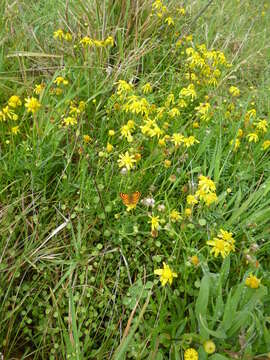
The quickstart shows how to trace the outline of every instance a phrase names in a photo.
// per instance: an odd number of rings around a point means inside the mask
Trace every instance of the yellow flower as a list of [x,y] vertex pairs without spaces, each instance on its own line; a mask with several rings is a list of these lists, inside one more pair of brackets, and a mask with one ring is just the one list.
[[34,92],[36,95],[40,95],[43,90],[45,87],[46,86],[42,83],[40,84],[35,85]]
[[180,214],[177,210],[173,209],[170,213],[170,219],[174,222],[176,222],[182,219],[181,215]]
[[133,88],[133,85],[128,83],[127,82],[123,80],[120,80],[118,81],[117,94],[120,95],[124,93],[130,92]]
[[59,29],[53,33],[53,37],[56,39],[59,38],[57,39],[62,40],[64,37],[64,33],[62,29]]
[[168,113],[169,116],[173,118],[176,116],[179,116],[180,115],[180,111],[176,108],[175,107],[171,109]]
[[27,112],[31,112],[33,114],[37,112],[41,105],[39,101],[34,97],[29,97],[25,99],[25,107],[27,108]]
[[197,360],[199,359],[198,354],[198,353],[194,348],[190,348],[186,350],[184,354],[184,360]]
[[165,160],[164,161],[164,165],[167,169],[168,168],[171,166],[171,161],[167,159]]
[[270,146],[270,140],[267,140],[263,142],[262,147],[263,150],[267,150]]
[[108,153],[112,152],[113,148],[114,148],[113,145],[108,142],[106,148]]
[[184,108],[187,107],[187,104],[185,100],[184,99],[180,99],[178,103],[178,105],[180,108]]
[[129,120],[127,123],[127,128],[128,126],[129,130],[134,130],[135,126],[135,122],[133,120]]
[[253,289],[257,289],[260,285],[260,279],[258,279],[255,275],[251,274],[246,278],[245,283],[245,285]]
[[192,206],[198,203],[198,201],[194,195],[188,195],[186,200],[188,205],[192,205]]
[[205,341],[203,345],[204,349],[207,354],[213,354],[215,352],[216,348],[215,344],[212,340],[209,340]]
[[230,94],[235,97],[239,96],[240,95],[240,91],[237,87],[233,86],[232,85],[229,89]]
[[182,7],[181,7],[177,9],[177,11],[179,14],[184,16],[186,12],[184,8]]
[[225,258],[232,250],[234,253],[235,249],[235,244],[234,246],[235,241],[233,238],[233,234],[230,232],[220,229],[218,234],[217,237],[212,240],[208,241],[207,240],[207,244],[213,246],[211,253],[215,252],[213,253],[216,258],[220,253],[223,258]]
[[190,260],[193,265],[196,266],[199,264],[199,259],[197,255],[193,255],[195,256],[190,257]]
[[240,138],[243,136],[243,130],[240,128],[239,128],[237,133],[237,137],[241,137]]
[[159,230],[159,223],[160,221],[159,216],[150,216],[151,222],[150,220],[151,226],[151,230],[152,232],[156,230]]
[[8,119],[14,120],[14,121],[18,120],[18,115],[14,113],[15,112],[8,107],[10,106],[8,106],[4,107],[1,111],[0,109],[0,121],[6,121]]
[[152,87],[150,83],[149,82],[147,83],[143,86],[142,87],[142,92],[145,94],[151,93],[152,91]]
[[196,143],[200,143],[199,142],[194,136],[190,136],[188,137],[183,139],[183,141],[184,145],[188,148]]
[[108,135],[110,136],[114,136],[115,135],[115,131],[111,129],[111,130],[108,131]]
[[79,43],[85,48],[88,46],[92,46],[94,45],[94,41],[90,38],[86,36],[82,38]]
[[209,178],[205,176],[201,175],[199,177],[199,182],[198,186],[200,190],[201,189],[206,192],[210,192],[210,191],[214,192],[216,191],[216,187],[213,181]]
[[125,154],[121,154],[119,155],[119,159],[117,161],[120,168],[122,167],[126,167],[128,171],[129,170],[133,168],[135,163],[136,163],[136,160],[134,155],[129,155],[129,153],[127,150]]
[[113,46],[114,44],[114,40],[112,36],[110,36],[106,38],[104,42],[104,45],[107,46]]
[[77,119],[74,117],[69,116],[69,117],[64,118],[63,122],[64,124],[64,126],[69,126],[69,125],[73,126],[77,124]]
[[171,270],[169,266],[164,262],[163,263],[163,269],[158,269],[154,270],[154,274],[160,276],[160,279],[162,286],[165,286],[168,281],[171,286],[174,276],[176,279],[177,275],[177,274]]
[[56,83],[58,87],[61,83],[62,84],[65,86],[68,85],[69,81],[68,83],[68,80],[64,79],[63,77],[59,76],[60,77],[56,77],[56,79],[52,82],[55,83]]
[[162,138],[160,138],[158,142],[159,145],[163,147],[166,145],[166,138],[164,137]]
[[239,147],[241,143],[239,139],[237,137],[235,140],[231,140],[230,143],[230,145],[234,145],[233,151],[236,152]]
[[12,134],[16,135],[20,132],[19,127],[20,126],[14,126],[16,127],[12,127],[11,130]]
[[183,141],[184,140],[184,136],[180,133],[175,133],[173,134],[171,139],[175,146],[179,146]]
[[174,21],[171,17],[167,17],[165,20],[165,23],[169,24],[168,25],[168,26],[173,25],[174,25]]
[[256,142],[254,143],[258,142],[259,138],[257,134],[255,133],[249,133],[247,136],[249,142]]
[[191,97],[192,100],[196,99],[197,95],[195,89],[194,84],[190,84],[187,88],[183,88],[180,92],[180,95],[186,97]]
[[204,200],[207,206],[211,206],[210,205],[218,200],[218,198],[216,194],[217,193],[211,192],[208,193],[203,195],[202,199]]
[[223,239],[215,238],[214,239],[206,242],[208,245],[213,246],[213,247],[210,252],[210,253],[214,253],[214,256],[217,257],[220,253],[223,258],[225,258],[229,253],[229,244],[225,241]]
[[83,136],[83,138],[84,142],[89,143],[91,141],[91,137],[90,136],[86,134],[86,135]]
[[68,31],[64,36],[65,40],[69,42],[73,41],[72,40],[72,36]]
[[192,209],[188,208],[186,208],[185,211],[185,215],[188,217],[190,217],[192,213]]
[[260,120],[254,125],[256,126],[256,130],[261,131],[265,133],[266,133],[268,128],[268,124],[266,120]]
[[19,107],[17,106],[21,106],[22,103],[19,96],[15,95],[14,95],[10,97],[8,101],[8,106],[14,108]]

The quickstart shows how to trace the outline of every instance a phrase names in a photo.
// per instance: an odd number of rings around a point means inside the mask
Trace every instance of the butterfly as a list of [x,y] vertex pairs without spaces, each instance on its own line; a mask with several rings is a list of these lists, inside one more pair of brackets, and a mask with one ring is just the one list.
[[128,207],[132,208],[136,207],[137,204],[140,198],[141,194],[139,191],[135,191],[137,192],[126,194],[121,192],[120,195],[121,198],[123,202],[123,204],[127,206]]

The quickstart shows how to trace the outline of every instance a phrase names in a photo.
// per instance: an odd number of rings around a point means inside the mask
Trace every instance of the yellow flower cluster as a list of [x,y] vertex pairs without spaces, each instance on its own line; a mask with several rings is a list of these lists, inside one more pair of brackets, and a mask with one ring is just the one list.
[[[186,199],[187,204],[192,207],[198,203],[200,199],[201,200],[208,206],[217,201],[218,201],[218,198],[216,194],[216,187],[213,181],[209,178],[205,176],[201,175],[200,174],[199,179],[198,188],[195,194],[196,195],[188,195]],[[192,214],[191,213],[188,209],[188,215]]]
[[197,116],[201,121],[206,122],[210,120],[212,115],[211,112],[211,107],[210,103],[206,102],[204,103],[200,103],[199,106],[195,107],[195,110],[197,110]]
[[235,241],[233,238],[233,234],[230,232],[220,229],[218,235],[212,240],[207,241],[208,245],[212,246],[211,253],[215,253],[214,254],[215,257],[219,256],[219,254],[224,258],[230,254],[230,252],[234,252],[235,250]]
[[214,50],[208,50],[205,44],[196,46],[196,48],[190,47],[186,48],[187,60],[187,77],[190,79],[194,79],[199,84],[204,84],[216,86],[221,75],[221,71],[222,67],[229,67],[231,66],[227,61],[225,56],[223,52]]
[[73,101],[71,101],[69,105],[69,107],[68,116],[64,117],[63,122],[63,127],[74,126],[77,124],[79,118],[84,111],[85,109],[86,104],[84,101],[80,101],[77,105],[77,103]]
[[55,31],[53,35],[54,39],[59,39],[61,41],[65,40],[69,42],[72,41],[72,36],[69,32],[63,33],[65,32],[61,29],[57,29],[59,30]]
[[114,44],[114,40],[112,36],[107,37],[105,40],[101,40],[93,39],[87,36],[86,36],[82,38],[79,43],[85,48],[92,47],[97,47],[101,48],[102,47],[113,46]]
[[152,5],[152,16],[156,16],[158,19],[162,19],[166,25],[167,24],[169,26],[173,26],[175,22],[172,16],[174,14],[177,12],[179,15],[184,16],[186,13],[184,8],[182,7],[176,9],[176,12],[174,9],[171,11],[170,12],[166,6],[165,6],[163,1],[161,0],[155,0]]
[[168,9],[167,8],[164,4],[162,0],[155,0],[152,5],[152,14],[154,14],[158,17],[161,18],[166,14],[168,13]]
[[[244,126],[247,133],[244,137],[244,133],[242,129],[238,129],[236,138],[230,141],[230,145],[233,146],[233,151],[236,152],[239,148],[241,144],[241,138],[245,138],[249,143],[258,143],[267,133],[269,129],[268,123],[266,119],[261,119],[257,118],[257,112],[255,108],[252,108],[245,113],[245,119]],[[260,148],[265,151],[270,147],[270,140],[264,140]],[[239,96],[238,92],[236,87],[231,87],[230,90],[233,96]]]

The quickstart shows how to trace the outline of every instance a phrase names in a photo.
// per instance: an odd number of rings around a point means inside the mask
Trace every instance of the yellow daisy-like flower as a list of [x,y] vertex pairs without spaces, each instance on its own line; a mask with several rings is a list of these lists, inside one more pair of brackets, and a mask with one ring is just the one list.
[[196,255],[192,255],[194,256],[190,257],[190,260],[193,265],[196,266],[198,265],[200,261],[199,260],[198,256]]
[[77,123],[77,119],[74,117],[69,116],[69,117],[64,118],[64,121],[63,119],[64,126],[70,126],[68,125],[75,126]]
[[19,107],[17,106],[21,106],[22,103],[19,97],[20,96],[14,95],[10,97],[8,101],[8,106],[14,108]]
[[198,353],[194,348],[190,348],[186,350],[184,354],[184,360],[197,360],[199,359],[198,354]]
[[184,140],[184,136],[180,133],[175,133],[173,134],[171,139],[175,146],[177,146],[181,145],[181,144],[183,141]]
[[29,97],[25,99],[25,107],[27,108],[27,112],[31,112],[33,114],[37,112],[41,105],[39,101],[34,97]]
[[46,85],[42,83],[40,84],[35,85],[34,92],[36,95],[40,95],[43,90],[44,90],[45,86]]
[[105,39],[104,44],[106,46],[113,46],[114,44],[114,40],[112,36],[109,36],[109,37]]
[[240,95],[240,91],[237,87],[233,86],[232,85],[229,89],[230,94],[235,97],[239,96]]
[[68,85],[69,82],[67,82],[69,81],[60,76],[59,76],[52,82],[58,85],[57,86],[59,86],[61,84],[65,85],[64,86]]
[[158,230],[159,228],[159,223],[160,221],[159,216],[150,216],[151,222],[150,220],[151,226],[151,228],[152,232]]
[[119,159],[117,161],[120,168],[124,167],[128,170],[132,169],[136,163],[136,160],[134,155],[130,155],[128,151],[127,150],[125,154],[121,154],[119,155]]
[[86,134],[87,135],[83,135],[83,139],[85,143],[89,143],[91,141],[91,137],[90,136]]
[[164,165],[167,169],[168,168],[171,166],[171,160],[166,159],[165,161],[164,159]]
[[20,132],[19,127],[20,126],[16,126],[11,128],[11,133],[15,135],[16,135]]
[[190,217],[192,213],[192,209],[188,208],[186,208],[185,211],[185,216]]
[[255,275],[251,274],[246,278],[245,283],[245,285],[253,289],[255,289],[259,288],[260,284],[260,279],[258,279]]
[[72,40],[72,35],[71,34],[67,32],[64,36],[65,40],[69,42],[73,41]]
[[170,212],[170,219],[174,222],[176,222],[182,219],[181,215],[180,215],[179,211],[178,211],[174,209]]
[[188,205],[192,205],[192,206],[197,204],[198,202],[198,201],[194,195],[188,195],[186,200]]
[[184,145],[188,148],[196,143],[200,143],[199,142],[194,136],[190,136],[188,137],[183,139],[183,141]]
[[150,83],[149,82],[147,83],[143,86],[142,87],[142,92],[145,94],[151,93],[152,91],[152,87]]
[[108,142],[106,148],[106,149],[108,153],[112,152],[114,147],[113,146],[113,145]]
[[56,39],[58,38],[60,40],[64,39],[64,33],[62,29],[59,29],[53,33],[53,37]]
[[154,274],[160,276],[160,279],[162,286],[165,286],[168,281],[171,286],[174,277],[176,278],[178,275],[170,269],[170,268],[164,261],[163,264],[163,269],[158,269],[154,270]]
[[215,258],[216,257],[220,255],[219,254],[224,258],[227,256],[230,251],[229,248],[229,244],[225,241],[223,239],[217,238],[212,239],[214,240],[207,241],[207,244],[213,247],[210,252],[210,253],[214,253]]
[[262,147],[263,150],[267,150],[270,146],[270,140],[267,140],[263,142]]
[[249,133],[247,136],[249,142],[256,142],[254,143],[258,142],[259,138],[257,134],[255,133]]
[[204,194],[203,199],[208,207],[209,205],[210,207],[210,205],[218,200],[218,198],[216,194],[217,193],[211,192]]

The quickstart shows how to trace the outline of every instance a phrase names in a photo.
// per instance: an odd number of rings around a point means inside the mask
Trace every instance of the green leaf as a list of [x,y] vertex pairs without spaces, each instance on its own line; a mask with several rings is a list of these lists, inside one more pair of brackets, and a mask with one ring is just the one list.
[[214,331],[215,330],[210,330],[207,326],[206,322],[200,314],[199,320],[200,318],[200,323],[202,327],[200,330],[201,335],[203,336],[202,328],[204,329],[207,334],[220,339],[225,339],[227,336],[225,332],[222,329]]
[[[201,284],[199,294],[196,302],[195,309],[196,317],[198,322],[200,326],[200,330],[202,337],[207,338],[208,334],[208,331],[206,331],[207,327],[206,317],[208,302],[209,298],[210,282],[210,278],[208,275],[204,275],[204,276],[201,281]],[[203,318],[206,324],[205,326],[202,326],[202,322],[201,321]]]
[[211,360],[229,360],[229,358],[223,355],[219,354],[215,354],[211,355],[208,359]]

